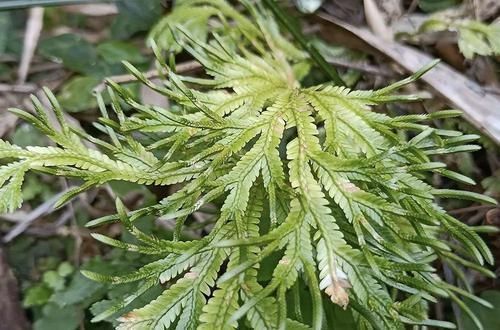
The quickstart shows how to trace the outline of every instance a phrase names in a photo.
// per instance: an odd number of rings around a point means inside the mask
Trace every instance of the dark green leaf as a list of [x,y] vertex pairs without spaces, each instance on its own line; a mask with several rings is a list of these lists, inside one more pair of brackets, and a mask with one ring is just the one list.
[[79,112],[95,108],[97,107],[97,102],[92,92],[95,87],[100,84],[100,79],[93,77],[74,77],[65,84],[58,96],[59,101],[64,110],[68,112]]
[[72,280],[66,289],[62,291],[55,293],[51,299],[55,303],[61,307],[71,305],[82,302],[96,293],[103,288],[102,284],[92,281],[88,279],[79,273],[77,273]]
[[0,12],[0,31],[2,31],[2,33],[0,33],[0,54],[4,53],[6,49],[8,40],[11,21],[10,13],[6,12]]
[[81,319],[81,311],[75,306],[70,306],[62,308],[54,304],[50,303],[43,308],[43,316],[36,321],[33,325],[33,330],[72,330],[77,329]]
[[98,58],[97,53],[92,44],[91,44],[82,37],[74,34],[65,34],[47,38],[41,41],[38,50],[41,55],[47,58],[62,61],[65,67],[79,73],[87,74],[91,74],[96,71]]
[[458,5],[461,1],[462,0],[421,0],[417,2],[419,3],[418,4],[421,9],[426,12],[432,12],[441,10],[446,9],[450,7]]
[[23,307],[29,307],[33,306],[42,305],[48,302],[53,292],[45,283],[41,283],[30,288],[26,291],[23,302]]
[[23,147],[30,146],[39,146],[46,145],[48,139],[42,134],[36,128],[28,124],[24,123],[19,125],[12,136],[11,141],[15,144]]
[[119,13],[114,22],[111,28],[111,31],[113,38],[122,39],[128,38],[138,32],[147,31],[162,15],[164,9],[161,4],[161,1],[155,0],[145,0],[141,1],[131,0],[123,0],[118,3]]
[[141,53],[139,49],[131,44],[124,42],[115,40],[111,40],[100,44],[97,47],[97,51],[99,55],[102,59],[108,63],[120,63],[123,61],[134,63],[143,63],[146,59]]

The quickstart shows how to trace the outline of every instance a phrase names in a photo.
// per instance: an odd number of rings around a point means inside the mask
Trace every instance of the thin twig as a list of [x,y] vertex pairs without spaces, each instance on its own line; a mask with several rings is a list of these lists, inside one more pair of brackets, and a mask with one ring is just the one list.
[[43,19],[44,9],[41,7],[34,7],[30,9],[24,37],[23,50],[21,61],[18,71],[18,84],[21,84],[25,82],[28,75],[29,69],[43,26]]
[[0,63],[14,63],[18,61],[18,58],[15,56],[7,54],[0,54]]
[[362,61],[349,61],[341,58],[325,57],[326,61],[331,64],[341,67],[349,69],[353,69],[370,74],[383,76],[390,77],[394,77],[395,73],[392,71],[385,68],[374,66]]
[[57,194],[50,199],[45,202],[26,215],[24,221],[20,222],[13,227],[2,239],[3,243],[8,243],[21,234],[36,220],[43,216],[48,214],[54,211],[54,206],[61,196],[68,191],[64,191]]
[[487,212],[487,210],[482,210],[471,217],[467,220],[467,224],[470,226],[478,224],[481,220],[485,219]]
[[451,210],[448,213],[451,215],[458,215],[471,212],[479,211],[479,210],[495,208],[495,206],[489,205],[473,205],[475,206],[471,206],[457,209]]
[[29,74],[32,74],[37,73],[50,71],[62,69],[63,67],[60,63],[56,63],[46,62],[47,63],[42,63],[34,65],[32,65],[29,71]]
[[419,3],[419,0],[412,0],[412,1],[406,13],[406,15],[408,15],[412,13],[416,10]]
[[35,85],[31,84],[20,84],[16,85],[4,84],[0,84],[0,92],[13,93],[20,93],[24,94],[25,93],[29,94],[34,92],[39,88]]
[[23,210],[12,213],[4,214],[0,214],[0,219],[14,223],[18,223],[24,221],[28,213],[24,211],[21,211]]

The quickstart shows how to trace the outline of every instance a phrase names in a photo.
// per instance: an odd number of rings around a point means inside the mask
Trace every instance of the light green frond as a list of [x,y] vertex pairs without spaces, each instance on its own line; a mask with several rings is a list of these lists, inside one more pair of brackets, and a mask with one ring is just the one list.
[[133,330],[168,329],[178,316],[181,311],[182,306],[188,301],[189,294],[192,290],[192,286],[194,283],[194,279],[184,278],[165,291],[156,299],[143,308],[135,310],[123,316],[119,320],[121,323],[117,329],[122,330]]
[[222,284],[220,288],[214,291],[212,298],[208,302],[208,304],[203,307],[203,313],[200,317],[201,324],[199,329],[237,329],[237,322],[229,323],[229,318],[238,308],[238,298],[239,284],[236,279]]

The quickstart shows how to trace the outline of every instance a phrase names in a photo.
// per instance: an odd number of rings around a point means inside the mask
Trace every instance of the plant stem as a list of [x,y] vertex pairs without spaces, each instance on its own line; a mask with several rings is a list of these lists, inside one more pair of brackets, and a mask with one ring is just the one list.
[[341,78],[337,70],[326,61],[316,48],[311,42],[306,40],[305,36],[295,26],[275,1],[276,0],[263,0],[263,2],[273,13],[276,17],[279,22],[290,32],[296,41],[300,44],[302,48],[308,52],[311,57],[322,70],[324,70],[329,77],[336,85],[340,85],[345,86],[345,82]]

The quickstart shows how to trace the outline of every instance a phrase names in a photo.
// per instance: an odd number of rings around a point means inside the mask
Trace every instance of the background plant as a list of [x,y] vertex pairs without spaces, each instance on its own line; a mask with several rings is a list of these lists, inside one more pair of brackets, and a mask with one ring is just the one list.
[[445,17],[441,18],[438,16],[425,21],[419,28],[418,33],[423,34],[431,32],[453,31],[457,34],[458,44],[461,53],[468,59],[472,59],[476,55],[488,56],[500,54],[500,45],[498,40],[500,40],[500,24],[494,22],[488,25],[477,21],[465,19],[460,20],[458,19],[453,20]]

